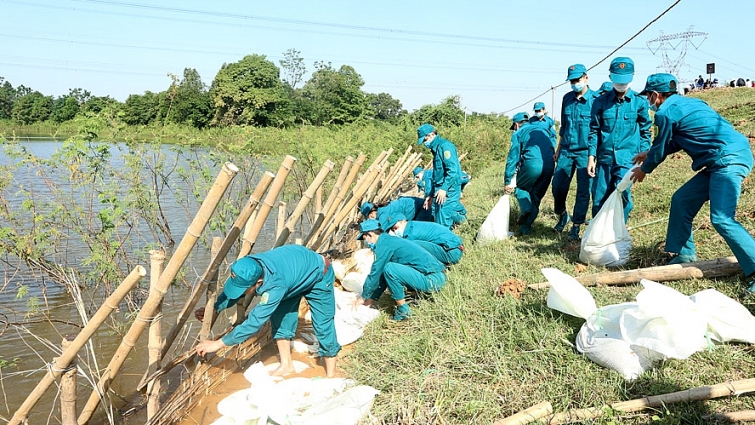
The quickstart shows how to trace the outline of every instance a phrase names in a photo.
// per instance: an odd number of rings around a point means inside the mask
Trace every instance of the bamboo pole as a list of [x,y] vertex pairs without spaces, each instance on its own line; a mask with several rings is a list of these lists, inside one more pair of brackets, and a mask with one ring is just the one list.
[[172,327],[165,341],[162,352],[164,357],[172,344],[202,295],[206,290],[212,277],[219,269],[227,254],[232,246],[237,240],[241,231],[242,226],[246,223],[259,202],[259,200],[271,184],[273,180],[272,173],[267,172],[263,176],[257,186],[226,236],[217,255],[213,256],[212,260],[199,282],[195,287],[190,297],[185,304],[175,323]]
[[286,202],[280,201],[278,203],[278,213],[276,225],[276,239],[281,235],[285,226],[286,219],[287,213],[287,206]]
[[392,178],[385,187],[382,196],[377,200],[380,202],[385,200],[390,197],[391,194],[396,191],[401,184],[408,176],[411,172],[422,159],[417,159],[414,161],[408,161],[396,172]]
[[[77,409],[76,405],[77,399],[77,388],[76,384],[77,374],[77,362],[75,358],[67,367],[67,371],[62,374],[61,381],[61,394],[60,398],[61,410],[61,425],[76,425],[76,421]],[[62,341],[61,348],[64,353],[74,339],[74,336],[67,336]]]
[[317,240],[320,234],[337,211],[339,207],[362,165],[366,159],[366,155],[360,154],[357,158],[356,162],[352,165],[346,178],[339,188],[333,201],[327,209],[325,215],[317,227],[312,229],[304,242],[305,246],[312,248],[312,244]]
[[342,185],[345,180],[354,161],[353,157],[348,156],[345,161],[334,185],[329,195],[325,204],[322,208],[320,212],[316,214],[309,233],[306,237],[307,241],[316,234],[321,227],[323,223],[325,215],[330,208],[330,206],[335,200]]
[[[117,350],[100,380],[91,395],[78,419],[78,424],[84,424],[88,422],[100,401],[101,394],[105,394],[118,371],[138,338],[148,323],[154,316],[157,308],[169,286],[183,265],[217,207],[220,200],[238,171],[237,167],[231,163],[225,163],[215,182],[212,186],[172,257],[161,274],[154,292],[151,291],[141,310]],[[166,338],[166,345],[163,349],[163,357],[169,345]]]
[[406,158],[402,156],[401,160],[397,161],[387,174],[388,178],[384,183],[382,187],[378,193],[377,200],[379,202],[389,196],[391,191],[390,188],[393,186],[394,182],[398,180],[400,185],[400,179],[403,173],[403,171],[407,165]]
[[80,332],[67,348],[62,352],[61,356],[54,359],[46,374],[28,396],[8,423],[10,425],[17,425],[27,421],[27,416],[30,410],[67,367],[77,356],[78,352],[91,337],[108,316],[112,313],[130,290],[134,288],[141,278],[147,274],[143,266],[136,266],[134,269],[103,303],[88,323]]
[[[149,326],[148,335],[148,370],[155,370],[160,368],[162,357],[161,353],[163,341],[162,336],[162,299],[155,310],[155,315]],[[150,250],[150,258],[151,262],[150,273],[150,292],[157,291],[157,285],[164,266],[166,256],[164,250]],[[158,379],[150,383],[147,387],[147,419],[151,418],[159,411],[160,405],[160,394],[162,381]]]
[[[755,377],[736,381],[731,381],[710,386],[706,386],[670,393],[652,396],[621,402],[614,403],[609,406],[611,410],[628,413],[675,403],[706,400],[755,392]],[[548,422],[549,425],[556,425],[597,418],[605,414],[606,408],[575,409],[553,415]]]
[[544,401],[536,405],[530,407],[513,415],[495,422],[491,425],[524,425],[538,420],[553,413],[553,408],[550,402]]
[[318,187],[318,188],[316,192],[315,201],[315,209],[314,211],[316,215],[322,213],[323,203],[323,190],[322,186]]
[[755,410],[745,410],[743,411],[731,412],[719,413],[711,415],[705,416],[703,419],[710,421],[710,423],[716,423],[724,421],[735,423],[740,422],[750,422],[755,421]]
[[[579,282],[585,286],[608,285],[617,285],[637,283],[644,279],[660,282],[694,278],[711,278],[729,276],[739,273],[741,269],[735,256],[731,256],[709,260],[637,269],[622,271],[600,273],[574,277]],[[534,289],[546,289],[550,287],[549,281],[535,284],[531,284],[527,287]]]
[[250,233],[244,237],[241,250],[238,256],[240,258],[250,253],[253,248],[266,220],[276,201],[288,175],[296,160],[293,156],[287,155],[279,168],[270,188],[259,208],[258,214],[251,227]]
[[[223,284],[218,282],[218,272],[217,269],[210,278],[206,292],[207,296],[207,300],[205,308],[205,315],[211,320],[203,320],[199,336],[200,341],[208,339],[210,335],[212,326],[214,322],[215,314],[214,305],[217,299],[218,294],[222,291]],[[212,242],[211,253],[211,257],[213,258],[217,257],[222,247],[222,239],[219,237],[214,237]]]
[[281,231],[278,233],[278,237],[273,247],[279,247],[285,244],[297,223],[311,200],[314,194],[320,190],[325,179],[329,173],[333,170],[334,164],[331,160],[327,160],[313,181],[304,193],[296,207]]

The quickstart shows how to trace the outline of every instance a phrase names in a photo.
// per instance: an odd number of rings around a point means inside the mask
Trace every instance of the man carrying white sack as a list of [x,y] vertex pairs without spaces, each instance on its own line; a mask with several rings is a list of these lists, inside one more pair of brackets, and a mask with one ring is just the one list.
[[751,171],[753,164],[753,155],[747,138],[735,130],[732,125],[701,100],[677,95],[678,82],[673,75],[662,73],[649,76],[644,89],[640,94],[647,97],[651,110],[656,110],[655,119],[658,132],[649,151],[639,153],[633,160],[643,165],[634,169],[632,179],[637,182],[642,182],[647,174],[652,172],[667,156],[682,150],[692,158],[692,170],[699,172],[673,194],[671,201],[670,214],[665,247],[666,251],[676,255],[669,263],[676,264],[697,261],[695,246],[692,234],[692,221],[705,202],[710,200],[710,218],[713,226],[731,248],[747,278],[745,294],[755,292],[755,240],[734,217],[743,181]]

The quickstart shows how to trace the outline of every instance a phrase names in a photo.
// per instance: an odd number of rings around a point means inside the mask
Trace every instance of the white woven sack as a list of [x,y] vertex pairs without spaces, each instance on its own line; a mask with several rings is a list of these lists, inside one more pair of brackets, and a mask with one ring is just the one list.
[[504,194],[499,200],[486,218],[479,230],[477,235],[476,242],[481,245],[487,244],[495,241],[507,239],[509,235],[510,195]]

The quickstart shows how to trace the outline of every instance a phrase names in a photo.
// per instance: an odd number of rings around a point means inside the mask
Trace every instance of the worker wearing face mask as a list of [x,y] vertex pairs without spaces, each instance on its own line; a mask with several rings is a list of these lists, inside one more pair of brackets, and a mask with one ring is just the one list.
[[364,284],[362,294],[354,301],[354,306],[363,305],[371,306],[377,302],[386,289],[390,289],[391,296],[397,305],[392,319],[398,321],[408,318],[411,314],[411,310],[405,300],[405,287],[422,292],[435,292],[443,288],[446,282],[446,276],[443,272],[445,267],[428,252],[413,242],[405,239],[392,236],[384,233],[377,220],[371,219],[360,222],[360,232],[357,239],[366,241],[368,247],[373,251],[375,258]]
[[462,173],[456,148],[453,143],[439,136],[436,129],[430,124],[423,124],[417,130],[418,142],[431,150],[433,156],[432,187],[429,191],[425,188],[425,209],[432,209],[432,214],[435,222],[449,228],[466,220],[466,210],[461,202],[461,177]]
[[434,256],[435,258],[446,266],[458,263],[463,255],[464,249],[463,242],[461,238],[450,230],[436,223],[429,222],[409,221],[401,213],[387,217],[385,223],[381,223],[381,227],[388,230],[394,236],[413,241]]
[[555,123],[553,119],[549,115],[548,117],[547,111],[543,102],[536,102],[533,106],[534,115],[530,117],[530,123],[539,126],[545,130],[551,138],[553,142],[554,149],[556,148],[557,142],[557,134],[555,128]]
[[661,73],[649,76],[642,94],[646,94],[652,110],[657,110],[654,117],[658,132],[649,151],[644,151],[634,157],[634,162],[643,164],[634,170],[632,180],[640,182],[669,156],[683,149],[692,159],[692,169],[698,173],[672,195],[665,247],[666,251],[675,255],[669,263],[676,264],[697,261],[696,251],[692,233],[692,221],[705,202],[709,201],[711,223],[734,253],[746,277],[745,293],[755,293],[755,240],[736,219],[736,209],[743,181],[751,171],[753,164],[753,155],[748,139],[703,101],[677,94],[678,83],[674,75]]
[[[561,125],[559,131],[560,141],[554,157],[556,164],[552,182],[552,193],[554,200],[554,211],[560,217],[554,229],[558,233],[563,231],[570,218],[573,224],[569,234],[569,239],[575,241],[580,238],[580,226],[585,223],[587,211],[590,204],[590,196],[592,188],[592,177],[587,173],[588,161],[588,140],[592,107],[597,94],[589,88],[587,70],[583,64],[574,64],[567,69],[567,79],[571,85],[571,91],[564,95],[562,102],[561,115]],[[572,217],[567,211],[566,200],[575,173],[577,177],[577,189]]]
[[[626,173],[633,165],[632,159],[640,152],[648,150],[650,143],[652,122],[649,117],[647,100],[629,87],[634,75],[634,63],[629,57],[618,57],[613,59],[609,67],[609,76],[613,86],[613,90],[595,99],[591,112],[590,131],[588,138],[588,174],[594,178],[592,193],[593,202],[592,215],[595,216]],[[624,208],[624,217],[626,222],[633,205],[629,189],[622,193]]]

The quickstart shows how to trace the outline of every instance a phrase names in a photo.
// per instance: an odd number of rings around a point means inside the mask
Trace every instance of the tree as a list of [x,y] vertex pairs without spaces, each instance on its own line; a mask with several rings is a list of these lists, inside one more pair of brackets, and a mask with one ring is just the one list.
[[104,96],[100,97],[96,96],[88,97],[81,106],[81,111],[85,113],[98,114],[107,108],[119,105],[118,101],[108,96]]
[[343,65],[337,72],[330,63],[316,62],[315,66],[316,70],[303,88],[303,95],[309,99],[313,104],[312,116],[308,117],[313,124],[341,124],[354,122],[365,113],[366,99],[361,89],[364,83],[360,75],[351,66]]
[[11,115],[12,119],[23,124],[31,124],[37,122],[48,120],[51,114],[53,101],[52,96],[43,96],[39,91],[35,91],[17,98],[14,103]]
[[179,82],[176,78],[168,91],[168,96],[171,104],[169,111],[166,115],[166,119],[171,122],[180,123],[186,123],[198,128],[203,128],[208,125],[212,117],[212,106],[208,90],[196,69],[190,68],[184,68],[183,77]]
[[0,77],[0,119],[10,119],[12,113],[13,103],[16,96],[16,91],[11,84],[2,77]]
[[413,113],[413,119],[415,123],[431,123],[442,126],[460,126],[464,121],[464,112],[461,108],[461,98],[457,95],[452,95],[443,100],[439,105],[425,105]]
[[59,123],[73,119],[80,110],[79,104],[76,98],[69,95],[59,97],[53,102],[52,106],[51,119],[57,123]]
[[145,91],[144,95],[139,95],[133,94],[128,97],[124,105],[121,113],[121,117],[126,124],[133,125],[147,125],[154,121],[157,117],[159,105],[159,95],[149,91]]
[[297,84],[302,81],[302,77],[306,72],[306,67],[303,62],[303,58],[300,57],[300,52],[294,49],[288,49],[284,54],[284,59],[279,61],[284,74],[283,80],[287,85],[293,89],[295,89]]
[[375,119],[394,122],[407,112],[402,109],[402,104],[398,99],[394,99],[389,93],[382,93],[376,94],[368,93],[366,96],[366,101],[371,113]]
[[291,123],[293,119],[290,108],[290,102],[280,77],[280,71],[275,64],[267,60],[265,55],[247,55],[239,62],[224,65],[215,77],[210,90],[210,96],[215,107],[214,123],[223,125],[248,124],[262,126],[281,126]]

